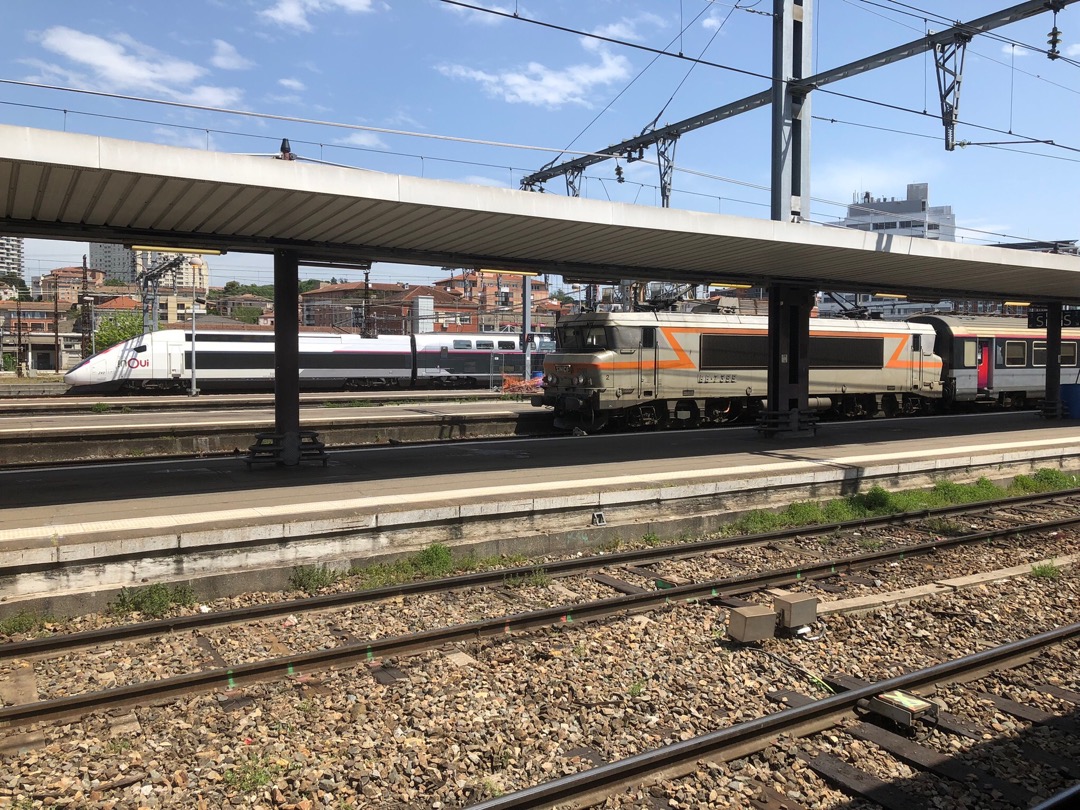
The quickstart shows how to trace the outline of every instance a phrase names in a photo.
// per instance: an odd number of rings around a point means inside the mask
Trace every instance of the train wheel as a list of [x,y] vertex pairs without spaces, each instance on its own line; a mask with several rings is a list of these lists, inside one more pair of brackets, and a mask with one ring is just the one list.
[[609,419],[608,413],[604,412],[598,412],[589,410],[582,413],[581,420],[581,429],[587,433],[596,433],[601,431],[607,426]]
[[901,409],[895,394],[890,393],[882,396],[881,401],[881,409],[884,415],[889,418],[893,418],[899,414]]
[[707,400],[705,412],[706,418],[710,422],[722,424],[737,421],[742,413],[742,403],[737,400],[725,399]]

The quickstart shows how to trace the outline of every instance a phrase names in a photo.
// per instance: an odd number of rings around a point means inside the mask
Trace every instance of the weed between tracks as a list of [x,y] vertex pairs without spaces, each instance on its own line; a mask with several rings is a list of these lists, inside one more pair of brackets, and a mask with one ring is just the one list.
[[109,603],[109,612],[119,616],[125,616],[135,613],[154,618],[162,618],[174,607],[193,607],[196,602],[195,592],[189,586],[171,586],[161,583],[156,583],[145,587],[132,589],[122,588],[115,601]]
[[1038,578],[1047,579],[1053,581],[1058,580],[1062,574],[1061,568],[1051,562],[1033,565],[1031,571],[1032,576]]
[[[302,566],[293,570],[289,580],[292,587],[312,595],[335,584],[348,580],[348,587],[363,590],[402,584],[419,579],[446,577],[451,574],[521,565],[527,560],[521,555],[478,558],[471,555],[455,559],[450,548],[441,544],[434,544],[409,557],[391,562],[353,568],[346,572],[334,570],[319,566]],[[537,584],[531,581],[518,584]]]
[[[891,493],[877,486],[865,493],[831,501],[794,503],[777,512],[757,510],[724,527],[718,534],[728,536],[759,533],[925,509],[1038,492],[1051,492],[1080,486],[1080,476],[1065,474],[1058,470],[1044,469],[1032,475],[1017,476],[1009,487],[1001,487],[984,478],[971,485],[940,482],[931,489]],[[529,560],[521,554],[480,558],[469,555],[455,560],[449,547],[437,543],[410,557],[388,563],[350,569],[347,573],[318,566],[304,566],[294,569],[290,577],[291,587],[312,594],[342,582],[347,588],[363,590],[454,574],[525,565]],[[108,611],[122,617],[136,612],[152,618],[161,618],[175,607],[192,607],[197,599],[192,588],[158,583],[141,588],[122,589]],[[24,611],[0,620],[0,639],[32,635],[45,631],[58,622],[57,618]],[[665,542],[692,542],[698,538],[685,534],[665,539],[650,530],[637,541],[609,540],[599,549],[608,552],[639,544],[650,546]],[[507,579],[506,587],[546,586],[551,580],[539,565],[529,576]],[[964,533],[963,527],[944,518],[930,518],[926,527],[942,536]],[[1053,581],[1062,574],[1055,565],[1034,566],[1032,576]],[[825,547],[835,539],[825,535],[818,541]]]
[[[864,493],[824,502],[796,502],[779,511],[757,510],[724,527],[717,533],[721,536],[757,534],[785,529],[924,510],[929,508],[992,500],[1014,495],[1053,491],[1080,486],[1080,476],[1068,475],[1057,470],[1045,469],[1030,475],[1017,476],[1009,487],[1002,487],[983,477],[971,485],[942,481],[929,490],[891,492],[876,486]],[[348,587],[360,590],[396,585],[416,580],[525,564],[524,557],[496,557],[481,559],[470,556],[455,560],[449,547],[435,544],[408,558],[342,572],[318,566],[305,566],[294,569],[289,581],[293,588],[313,594],[348,579]],[[610,552],[633,545],[655,546],[663,543],[692,542],[698,538],[684,534],[666,539],[650,530],[634,543],[615,539],[607,541],[600,550]],[[552,580],[539,565],[527,576],[507,577],[503,587],[545,587]],[[933,518],[926,522],[928,529],[943,537],[964,533],[964,526],[944,518]],[[882,542],[865,537],[859,545],[868,552],[880,548]],[[835,540],[827,536],[819,540],[824,545],[830,545]],[[1048,572],[1035,576],[1052,577]]]

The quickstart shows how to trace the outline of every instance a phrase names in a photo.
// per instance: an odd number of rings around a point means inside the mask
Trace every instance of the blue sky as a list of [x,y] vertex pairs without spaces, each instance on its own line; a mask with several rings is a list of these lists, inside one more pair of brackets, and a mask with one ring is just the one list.
[[[7,3],[0,41],[0,120],[7,123],[237,153],[274,153],[285,136],[299,156],[381,171],[516,188],[521,177],[567,150],[592,151],[635,135],[651,124],[677,121],[766,89],[771,68],[771,1],[643,0],[475,0],[475,5],[519,15],[517,19],[464,9],[436,0],[190,0],[183,4],[136,0],[52,1]],[[1080,165],[1080,10],[1080,3],[1059,13],[1062,58],[1052,62],[1042,53],[1054,18],[1048,13],[972,40],[965,63],[957,139],[974,145],[945,152],[932,57],[918,56],[830,86],[812,95],[812,221],[835,221],[857,193],[901,198],[912,181],[930,183],[930,205],[953,205],[963,242],[1080,238],[1076,201]],[[761,218],[769,217],[769,111],[767,107],[684,135],[677,147],[673,207]],[[1011,2],[852,0],[816,0],[815,71],[826,70],[945,28],[941,7],[955,20],[971,20]],[[617,184],[612,161],[588,170],[583,196],[658,207],[656,165],[644,161],[622,165],[626,182]],[[269,283],[273,277],[268,258],[240,254],[210,259],[213,282]],[[26,246],[29,275],[80,261],[85,245],[31,239]],[[40,84],[324,122],[302,123],[44,89]],[[439,269],[375,265],[373,281],[428,280],[441,276]],[[584,32],[714,63],[703,64],[573,33]],[[975,145],[1028,139],[1055,143]],[[565,194],[565,184],[550,180],[548,191]]]

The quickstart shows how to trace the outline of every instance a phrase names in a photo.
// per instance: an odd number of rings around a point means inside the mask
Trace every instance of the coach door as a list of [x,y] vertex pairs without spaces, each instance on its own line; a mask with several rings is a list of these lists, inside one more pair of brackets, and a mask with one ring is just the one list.
[[990,389],[992,385],[992,352],[991,341],[987,339],[980,339],[978,343],[978,353],[977,388],[982,391],[986,391]]
[[168,367],[169,378],[177,379],[183,376],[184,368],[184,353],[181,346],[167,345]]
[[641,333],[640,346],[638,354],[640,396],[644,398],[651,398],[656,396],[658,381],[658,343],[656,335],[656,327],[642,327]]
[[922,335],[918,334],[912,334],[910,341],[910,348],[911,356],[908,364],[910,371],[909,390],[917,390],[921,389],[923,378],[923,355],[921,343],[922,339]]

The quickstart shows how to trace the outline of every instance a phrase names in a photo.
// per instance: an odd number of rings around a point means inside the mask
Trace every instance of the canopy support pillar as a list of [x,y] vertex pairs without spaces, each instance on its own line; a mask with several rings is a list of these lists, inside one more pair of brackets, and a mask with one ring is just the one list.
[[808,408],[809,376],[810,315],[814,304],[814,291],[808,288],[789,285],[775,285],[769,290],[768,315],[768,361],[767,408],[760,416],[756,428],[766,438],[814,436],[816,428],[816,413]]

